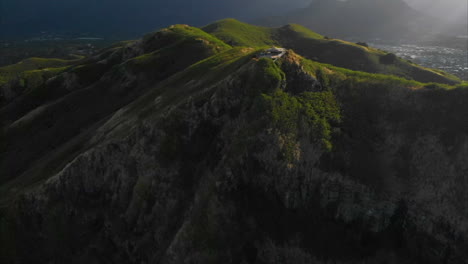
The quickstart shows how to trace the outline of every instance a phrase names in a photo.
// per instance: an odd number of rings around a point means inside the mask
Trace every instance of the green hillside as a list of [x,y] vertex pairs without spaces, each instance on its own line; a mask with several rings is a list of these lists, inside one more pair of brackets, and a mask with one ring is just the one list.
[[292,24],[277,28],[270,28],[254,26],[232,19],[228,19],[219,21],[204,27],[203,30],[235,46],[249,46],[253,47],[277,45],[293,50],[305,57],[316,61],[354,70],[375,73],[389,74],[394,75],[408,79],[412,79],[423,82],[437,82],[449,84],[461,83],[461,80],[454,76],[447,73],[426,68],[420,66],[399,58],[392,54],[369,47],[341,40],[324,38],[324,37],[299,25]]
[[16,64],[0,67],[0,107],[23,93],[33,91],[44,85],[46,81],[70,68],[73,65],[79,62],[79,59],[73,60],[54,59],[46,58],[29,58]]
[[[32,173],[24,171],[28,168],[14,164],[31,162],[70,136],[79,134],[83,127],[91,126],[110,113],[134,100],[145,91],[163,81],[191,66],[224,51],[238,54],[231,47],[213,36],[197,28],[184,25],[175,25],[147,35],[141,41],[135,42],[121,43],[103,51],[95,56],[82,60],[75,65],[55,71],[49,69],[39,70],[50,73],[49,79],[43,78],[34,89],[25,89],[16,96],[17,100],[6,101],[7,105],[0,105],[0,119],[5,130],[5,139],[0,142],[0,152],[11,153],[0,161],[0,167],[4,173],[0,175],[0,183],[15,178],[16,174],[24,173],[20,179],[15,179],[11,184],[27,185],[39,180],[44,176],[42,170],[49,172],[50,168],[41,167],[46,163],[35,164],[41,168]],[[56,164],[63,164],[66,160],[68,152],[73,153],[73,148],[55,157],[49,157]],[[59,127],[68,121],[59,118],[68,114],[73,123],[65,127]],[[16,189],[7,187],[1,192],[5,194]],[[19,151],[24,153],[20,158],[13,154]],[[34,111],[48,105],[35,116]],[[77,109],[77,105],[86,105],[86,107]],[[218,65],[219,59],[211,63]],[[29,118],[29,113],[36,117]],[[33,71],[27,73],[32,76]]]
[[[245,46],[254,47],[274,45],[281,45],[284,36],[281,36],[282,30],[277,28],[272,28],[257,26],[241,22],[234,19],[224,19],[203,27],[203,30],[234,46]],[[324,37],[302,26],[295,24],[291,24],[282,28],[287,30],[291,33],[300,38],[323,39]]]
[[[344,41],[327,39],[295,24],[273,29],[255,27],[226,19],[202,29],[178,24],[149,34],[139,40],[120,43],[71,65],[56,65],[64,68],[23,68],[39,86],[20,92],[0,107],[0,263],[114,263],[118,264],[173,263],[361,264],[376,263],[399,264],[461,264],[467,259],[468,185],[466,181],[468,144],[468,83],[453,84],[427,82],[440,72],[410,64],[384,52]],[[287,47],[281,57],[271,58],[259,56],[271,45]],[[1,86],[6,93],[12,87]]]
[[45,70],[57,68],[62,68],[70,65],[77,62],[78,60],[51,59],[47,58],[30,58],[20,62],[16,64],[11,65],[2,67],[0,67],[0,85],[4,84],[7,82],[20,76],[25,72],[36,70]]
[[271,28],[263,27],[256,26],[244,23],[234,19],[225,19],[216,22],[212,24],[206,26],[201,29],[217,37],[227,43],[234,46],[244,46],[255,47],[269,45],[277,45],[278,43],[274,40],[273,35],[275,30]]
[[[139,115],[145,116],[155,111],[151,103],[159,96],[164,94],[167,101],[157,107],[176,104],[188,95],[231,76],[240,69],[252,72],[246,76],[246,86],[242,88],[245,95],[253,96],[262,91],[274,91],[280,87],[286,74],[277,65],[284,64],[283,59],[275,64],[266,58],[258,61],[253,58],[264,49],[264,42],[255,47],[232,47],[224,43],[220,39],[197,28],[181,25],[177,25],[146,35],[141,42],[131,42],[114,46],[95,57],[82,60],[78,65],[59,68],[47,68],[40,70],[25,71],[23,76],[29,76],[28,83],[36,83],[33,89],[27,90],[16,103],[0,110],[0,117],[13,125],[7,135],[10,139],[8,146],[20,142],[37,141],[30,133],[32,127],[40,123],[18,122],[26,114],[42,104],[59,100],[71,92],[61,87],[66,80],[62,74],[71,74],[77,76],[73,80],[76,89],[80,90],[89,87],[97,90],[106,88],[110,80],[100,80],[104,76],[120,76],[114,81],[123,81],[121,74],[135,75],[140,87],[160,83],[159,88],[149,93],[131,105],[131,108],[139,109]],[[286,58],[287,64],[294,63],[301,66],[305,71],[327,87],[340,90],[336,87],[373,86],[390,88],[397,87],[413,90],[435,89],[448,90],[466,88],[468,84],[464,83],[454,86],[442,83],[426,83],[386,74],[357,71],[305,58],[290,49]],[[298,25],[290,25],[277,30],[276,37],[291,33],[300,38],[313,39],[326,41],[322,37]],[[327,40],[329,44],[341,45],[371,52],[382,53],[381,51],[338,40]],[[24,169],[10,165],[23,160],[11,156],[2,164],[5,172]],[[124,51],[136,45],[146,52],[125,59]],[[29,171],[20,182],[13,180],[12,184],[29,184],[45,176],[31,176]],[[29,154],[22,157],[28,160],[44,150],[46,146],[42,146],[36,150],[29,148]],[[53,113],[62,111],[61,101],[51,110]],[[275,112],[276,119],[285,121],[287,118],[278,117],[286,108]],[[83,91],[81,97],[93,101],[86,94],[94,90]],[[44,65],[58,65],[57,64],[31,64],[30,67],[44,67]],[[4,185],[17,192],[19,186]],[[227,19],[228,24],[238,24],[241,22]],[[4,182],[10,178],[5,173],[0,182]],[[45,85],[46,80],[55,76],[54,81]],[[186,86],[194,80],[198,80],[194,86]],[[105,58],[107,64],[97,63]],[[70,99],[78,95],[72,91]],[[50,135],[43,134],[38,136],[49,138]],[[8,67],[20,69],[17,65]],[[264,97],[269,100],[283,100]],[[273,94],[282,98],[283,94]],[[120,98],[116,104],[123,103]]]
[[[197,28],[184,25],[175,25],[166,29],[146,35],[143,39],[144,54],[131,59],[127,62],[128,66],[133,68],[135,71],[140,72],[151,70],[153,74],[161,74],[169,68],[174,67],[179,64],[184,64],[188,61],[196,61],[203,57],[207,57],[232,47],[215,37]],[[162,47],[166,42],[172,44]]]

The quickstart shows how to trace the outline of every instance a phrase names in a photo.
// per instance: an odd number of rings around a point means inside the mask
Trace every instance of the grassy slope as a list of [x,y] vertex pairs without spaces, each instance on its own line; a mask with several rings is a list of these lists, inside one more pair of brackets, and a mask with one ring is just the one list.
[[457,77],[441,71],[430,69],[411,63],[399,58],[390,63],[383,63],[382,61],[389,53],[369,47],[365,47],[350,42],[334,39],[327,39],[320,35],[301,26],[293,24],[278,28],[268,28],[255,26],[243,23],[233,19],[229,19],[219,21],[204,27],[203,30],[235,46],[247,46],[256,47],[270,45],[278,45],[294,50],[307,58],[345,68],[373,73],[389,74],[425,82],[437,82],[451,84],[459,83],[460,81]]
[[[187,73],[196,71],[200,74],[204,73],[208,64],[213,65],[210,70],[214,75],[221,72],[213,69],[223,61],[239,58],[239,52],[246,49],[233,49],[227,44],[199,29],[182,25],[177,25],[148,35],[140,43],[148,53],[124,60],[122,54],[128,48],[124,46],[117,46],[79,64],[68,69],[68,72],[77,74],[76,84],[83,83],[87,85],[64,94],[62,84],[50,87],[53,83],[41,87],[40,96],[32,91],[28,91],[17,100],[9,105],[0,109],[0,120],[10,121],[4,128],[6,132],[0,140],[0,166],[2,173],[0,177],[0,205],[17,193],[51,176],[81,152],[84,145],[105,118],[110,116],[116,111],[134,100],[146,90],[155,86],[162,81],[194,64]],[[125,87],[125,73],[138,75],[139,82],[122,91],[121,87]],[[173,96],[186,96],[185,91],[177,91]],[[102,60],[108,61],[108,64],[97,63]],[[211,57],[219,53],[224,55]],[[204,62],[210,56],[211,60]],[[111,77],[102,79],[103,76]],[[20,156],[15,155],[22,152]]]
[[[305,130],[300,126],[305,124],[313,129],[310,133],[312,139],[321,142],[328,151],[333,150],[332,124],[340,121],[341,117],[340,104],[335,102],[335,93],[340,93],[339,88],[352,87],[347,91],[362,90],[379,92],[386,89],[405,89],[417,91],[428,91],[433,96],[442,96],[449,103],[460,97],[450,92],[466,90],[468,85],[465,83],[456,87],[440,84],[427,84],[395,76],[351,70],[307,59],[293,53],[289,55],[301,65],[305,71],[317,78],[329,90],[318,92],[306,92],[296,95],[285,92],[278,87],[287,77],[281,68],[281,59],[277,62],[267,59],[256,60],[251,58],[259,49],[238,47],[232,48],[216,38],[194,28],[179,25],[146,37],[143,44],[147,53],[124,62],[119,66],[138,73],[145,72],[152,74],[169,67],[176,75],[160,77],[166,79],[158,84],[144,84],[153,89],[136,100],[130,100],[130,105],[121,112],[116,122],[133,122],[133,117],[144,118],[161,114],[169,107],[175,107],[188,98],[209,97],[213,91],[213,85],[241,69],[247,69],[243,72],[253,78],[244,79],[246,85],[238,88],[248,90],[255,90],[250,96],[256,97],[259,106],[251,110],[252,120],[246,133],[252,132],[254,140],[258,128],[250,125],[263,121],[262,125],[274,127],[287,135],[283,153],[285,161],[294,160],[296,137]],[[15,179],[0,185],[0,207],[11,201],[13,196],[50,177],[87,148],[86,144],[106,119],[102,117],[111,115],[125,104],[113,105],[109,111],[103,112],[100,98],[105,98],[107,104],[111,104],[116,99],[104,91],[85,95],[86,91],[78,91],[81,95],[73,94],[47,109],[46,115],[50,116],[49,121],[53,127],[48,128],[26,124],[12,133],[10,140],[21,142],[17,156],[13,155],[17,148],[5,154],[19,160],[14,164],[11,159],[1,171],[5,172],[10,166],[18,167],[28,163],[28,170]],[[368,55],[370,61],[384,52],[337,40],[326,40],[298,25],[291,25],[274,32],[267,31],[252,38],[243,35],[242,30],[233,35],[230,43],[243,43],[242,45],[255,47],[273,44],[264,42],[267,36],[285,40],[286,36],[308,39],[312,43],[340,46]],[[57,150],[46,152],[35,150],[36,146],[30,142],[54,143]],[[121,136],[115,127],[122,127],[122,133],[128,133],[127,126],[121,126],[117,123],[107,127],[107,133],[116,133]],[[66,106],[71,104],[79,106],[87,106],[76,110],[74,114],[63,115]],[[23,161],[24,155],[34,151],[39,158]],[[171,58],[178,55],[184,58],[177,61],[185,63],[178,65],[171,64]],[[169,157],[179,150],[173,147],[164,150]],[[463,118],[463,114],[449,116],[448,122],[455,118]],[[434,115],[427,113],[423,117],[432,122]],[[78,70],[88,66],[82,65],[73,69],[80,74],[86,74]],[[0,220],[0,230],[5,231],[7,227]],[[193,55],[202,57],[211,53],[211,57],[202,59]],[[56,141],[51,139],[56,135],[63,137]],[[73,120],[73,130],[69,126],[68,120]],[[362,99],[372,101],[373,95]],[[405,120],[407,112],[403,112],[401,119]],[[36,118],[35,122],[41,123],[44,119]],[[365,137],[371,137],[369,133],[362,133]],[[443,113],[440,109],[428,110]],[[56,115],[63,121],[57,123]],[[352,121],[362,122],[352,116]],[[179,136],[176,131],[170,136]],[[361,164],[371,163],[364,160]],[[354,104],[348,98],[348,104]],[[345,118],[349,113],[343,112]],[[456,125],[463,122],[452,122]],[[243,144],[235,144],[237,148]],[[85,118],[91,116],[91,121]],[[262,30],[255,26],[255,30]],[[90,82],[97,81],[91,78]],[[327,55],[333,57],[332,53]]]
[[206,26],[201,29],[213,35],[227,43],[234,46],[245,46],[254,47],[270,45],[278,45],[279,43],[275,41],[273,37],[275,30],[271,28],[255,26],[240,22],[234,19],[225,19],[216,22],[212,24]]
[[76,60],[50,59],[49,58],[30,58],[15,64],[11,65],[0,68],[0,85],[1,85],[15,78],[20,77],[27,77],[29,73],[38,73],[38,70],[43,70],[44,72],[51,71],[56,71],[57,68],[61,69],[74,63],[78,61]]
[[[150,115],[156,115],[169,105],[177,105],[180,101],[185,99],[200,91],[200,89],[220,78],[221,79],[250,60],[253,50],[244,48],[233,48],[198,62],[159,84],[143,96],[129,104],[125,111],[128,118],[123,121],[134,120],[131,116],[136,115],[140,118]],[[69,162],[72,156],[78,155],[83,144],[93,136],[94,131],[97,127],[88,128],[76,138],[74,138],[63,147],[59,148],[56,154],[49,155],[40,159],[38,164],[32,164],[29,170],[13,180],[0,184],[0,207],[4,206],[19,192],[26,190],[52,175]],[[187,90],[186,84],[195,79],[200,80],[200,84]],[[165,100],[158,104],[154,104],[155,99],[160,96],[164,96]],[[87,100],[88,108],[92,107],[91,97]],[[97,125],[102,126],[101,121]],[[83,122],[76,120],[75,118],[75,122]],[[67,104],[66,99],[64,104]]]
[[[243,74],[235,76],[244,78],[249,76],[253,77],[244,80],[247,85],[237,88],[247,90],[256,89],[254,93],[249,95],[258,99],[251,102],[259,102],[260,106],[250,109],[254,120],[249,124],[272,126],[288,136],[283,153],[285,161],[294,160],[295,141],[299,133],[303,132],[301,126],[306,125],[313,128],[310,132],[311,138],[322,143],[325,149],[330,150],[334,149],[332,138],[332,124],[341,121],[339,105],[335,101],[334,94],[339,87],[356,85],[356,87],[387,87],[391,89],[404,88],[414,90],[423,89],[427,84],[393,76],[355,71],[313,61],[294,54],[288,56],[295,60],[311,75],[315,76],[330,90],[319,92],[307,92],[297,95],[290,94],[281,90],[279,84],[287,78],[281,68],[282,61],[274,62],[268,59],[255,60],[251,58],[259,49],[237,47],[233,48],[221,45],[221,51],[208,58],[199,60],[157,85],[137,100],[131,102],[119,115],[114,124],[108,124],[107,131],[101,133],[119,136],[128,132],[127,128],[132,126],[135,119],[144,119],[150,115],[155,117],[163,113],[167,107],[175,107],[189,98],[195,101],[200,97],[210,98],[214,90],[213,85],[244,68]],[[31,164],[30,170],[16,179],[0,186],[0,207],[9,201],[13,195],[51,176],[70,160],[84,150],[82,146],[93,136],[96,128],[92,127],[85,132],[67,143],[73,145],[68,149],[62,146],[51,158],[46,154],[39,164]],[[181,37],[182,41],[176,41],[173,46],[169,46],[138,57],[123,63],[124,68],[139,65],[145,68],[149,67],[165,56],[163,51],[175,49],[183,54],[179,47],[188,48],[192,45],[180,45],[187,41],[195,46],[199,43],[209,44],[206,49],[215,51],[218,43],[216,39],[204,39],[198,35],[192,36],[189,29],[188,38]],[[455,87],[437,84],[432,89],[437,88],[445,96]],[[177,155],[178,148],[171,147],[163,150],[165,156]],[[258,127],[249,125],[247,132],[255,137]],[[93,103],[91,96],[89,100],[83,101],[78,105],[86,105],[89,109]],[[59,113],[63,110],[59,107],[51,113]],[[78,130],[90,125],[85,123],[82,127],[78,124]],[[62,130],[65,126],[57,126],[63,136]],[[121,127],[123,131],[115,131],[115,127]],[[457,88],[468,88],[466,84]],[[75,116],[83,116],[81,111]],[[128,126],[120,123],[130,122]],[[159,97],[161,101],[155,103]],[[96,123],[100,127],[103,123]],[[177,137],[177,130],[173,134]],[[74,118],[74,122],[80,121]],[[245,140],[245,144],[251,143]],[[51,131],[41,131],[47,133]]]
[[[217,83],[243,67],[255,70],[248,70],[254,78],[250,78],[247,86],[242,88],[247,91],[256,90],[249,96],[262,96],[270,106],[272,111],[277,110],[275,103],[278,100],[290,103],[295,107],[303,108],[317,98],[311,98],[301,95],[294,98],[278,90],[277,84],[288,77],[277,67],[283,62],[274,63],[270,59],[253,60],[252,56],[262,49],[237,47],[228,49],[196,63],[165,80],[135,101],[126,108],[125,113],[129,120],[135,120],[132,116],[143,119],[151,115],[156,115],[169,106],[175,106],[190,96],[209,96],[211,92],[206,92],[206,89]],[[355,71],[326,64],[307,59],[293,53],[293,55],[308,73],[318,78],[330,88],[349,86],[362,87],[381,87],[416,90],[421,90],[427,88],[443,91],[468,88],[467,83],[456,86],[451,86],[443,84],[428,84],[389,75],[377,74]],[[2,186],[2,193],[7,194],[6,189],[19,189],[51,175],[49,173],[28,179],[32,174],[28,176],[29,172],[18,179]],[[271,116],[282,128],[282,122],[287,122],[288,118],[283,118],[287,113],[282,110],[278,112],[272,112]],[[165,99],[157,104],[152,103],[159,97]],[[324,134],[326,144],[329,144],[329,135]],[[53,160],[55,164],[65,165],[62,161]]]
[[[206,87],[219,81],[247,63],[253,63],[252,57],[260,48],[255,49],[238,47],[232,48],[218,39],[223,37],[216,34],[218,38],[198,29],[182,25],[177,25],[146,36],[143,40],[142,44],[147,53],[124,62],[118,66],[139,73],[143,71],[151,75],[169,66],[173,67],[169,74],[160,77],[165,80],[148,94],[132,104],[132,108],[139,108],[142,115],[153,113],[155,109],[149,109],[144,106],[153,101],[160,95],[165,94],[167,99],[164,104],[160,104],[158,107],[174,104],[199,89]],[[297,56],[302,66],[314,76],[321,72],[323,81],[334,85],[347,82],[388,87],[395,86],[413,89],[418,89],[426,87],[447,89],[451,89],[455,87],[441,84],[427,84],[394,76],[356,71],[314,61]],[[378,54],[383,52],[354,44],[335,40],[326,40],[319,35],[297,25],[290,25],[283,28],[293,35],[317,41],[331,41],[337,45],[343,45]],[[50,175],[49,171],[56,171],[56,169],[42,169],[49,173],[36,175],[33,171],[26,172],[21,178],[2,187],[3,191],[31,184]],[[262,60],[258,62],[266,64],[264,68],[266,73],[261,73],[269,78],[252,78],[248,80],[256,82],[260,79],[266,79],[261,83],[250,83],[249,87],[264,86],[271,76],[281,76],[281,72],[277,73],[269,60]],[[254,39],[240,35],[242,31],[233,38],[237,42],[256,44],[251,46],[261,46],[267,43],[262,41],[266,35],[259,35]],[[187,57],[183,65],[171,66],[171,57],[184,54],[193,55],[198,54],[202,57]],[[35,130],[26,125],[14,136],[20,141],[29,140],[31,136],[27,131]],[[67,155],[53,162],[62,166]],[[58,103],[55,110],[51,109],[50,111],[59,113],[61,109]],[[235,21],[223,21],[230,25],[240,23]],[[278,29],[277,35],[271,34],[277,38],[282,36]],[[204,52],[199,53],[200,47],[204,47]],[[78,65],[75,70],[86,66]],[[23,131],[26,137],[20,138]],[[117,47],[115,53],[120,49],[125,47]],[[459,88],[468,86],[463,83]],[[259,30],[259,27],[247,26]],[[253,76],[260,73],[254,71]],[[198,85],[193,85],[194,80]]]
[[325,37],[317,33],[312,31],[305,27],[297,24],[290,24],[285,27],[288,27],[294,32],[300,36],[304,38],[317,39],[317,40],[321,39],[325,39]]
[[[190,96],[204,88],[208,87],[231,74],[237,69],[247,63],[258,50],[247,48],[237,47],[225,51],[198,62],[161,83],[160,86],[152,90],[146,95],[130,105],[129,111],[136,113],[141,117],[152,113],[156,113],[165,107],[172,105],[177,105],[181,100]],[[151,103],[158,97],[164,95],[165,101],[156,105]]]
[[456,85],[451,85],[440,83],[427,83],[415,81],[392,75],[377,73],[372,73],[357,71],[335,66],[330,64],[321,63],[298,56],[305,70],[314,75],[317,75],[317,72],[322,72],[326,73],[327,81],[335,83],[352,81],[353,82],[368,84],[372,84],[389,87],[402,87],[413,90],[428,88],[432,89],[436,88],[445,90],[449,90],[461,88],[468,88],[468,82],[463,82]]
[[[175,25],[152,34],[145,36],[143,45],[146,51],[151,51],[140,56],[130,59],[127,64],[135,72],[143,72],[152,69],[152,72],[158,74],[167,70],[168,65],[160,62],[165,61],[174,64],[180,64],[188,60],[192,60],[197,57],[201,58],[201,52],[204,58],[217,53],[231,48],[232,47],[215,37],[197,28],[191,27],[184,25]],[[161,42],[162,38],[170,41],[170,45],[165,45],[163,48],[153,44],[154,41]]]

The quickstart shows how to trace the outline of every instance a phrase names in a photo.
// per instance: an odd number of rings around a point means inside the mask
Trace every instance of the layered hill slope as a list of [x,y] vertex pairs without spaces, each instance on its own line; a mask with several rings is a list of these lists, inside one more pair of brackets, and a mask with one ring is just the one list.
[[[387,39],[391,40],[405,38],[415,40],[422,37],[425,38],[429,35],[437,33],[449,33],[450,26],[444,21],[418,11],[411,7],[403,0],[313,0],[308,7],[296,10],[287,14],[260,20],[259,23],[270,26],[279,26],[288,23],[298,23],[314,29],[323,34],[346,38],[353,37],[357,37],[366,39],[373,38]],[[461,35],[464,31],[457,33]]]
[[58,59],[30,58],[16,64],[3,67],[0,67],[0,105],[3,106],[6,102],[11,100],[21,94],[25,92],[26,89],[33,89],[37,86],[42,84],[46,80],[58,74],[62,71],[66,69],[66,67],[79,61]]
[[[0,261],[7,263],[331,263],[467,263],[468,225],[466,183],[468,143],[467,106],[468,86],[424,83],[388,75],[359,72],[307,59],[290,49],[278,60],[256,57],[264,48],[223,42],[224,37],[184,25],[177,25],[146,36],[141,40],[117,44],[91,58],[78,62],[37,86],[6,101],[0,111],[2,130],[0,150]],[[248,37],[249,41],[266,39],[257,34]],[[302,31],[303,36],[321,38]]]
[[[150,35],[140,41],[115,46],[48,80],[25,89],[21,96],[11,99],[0,111],[0,117],[4,130],[4,139],[2,143],[2,154],[0,184],[16,178],[31,169],[38,173],[48,163],[39,159],[50,151],[55,152],[63,144],[99,122],[125,105],[131,102],[156,83],[189,66],[230,46],[198,29],[186,26],[175,26]],[[58,159],[64,159],[66,153],[78,147],[77,142],[68,148],[65,153],[56,154]],[[33,167],[36,163],[40,168]],[[26,163],[31,166],[21,166]],[[50,154],[46,158],[53,158]]]
[[460,80],[456,77],[438,70],[425,68],[411,62],[398,58],[394,55],[368,46],[364,43],[360,45],[342,40],[326,38],[300,25],[292,24],[277,28],[271,28],[249,25],[233,19],[226,19],[211,24],[203,28],[207,32],[212,34],[217,37],[234,46],[254,46],[277,45],[292,49],[307,58],[324,63],[355,70],[376,73],[390,74],[423,82],[437,82],[451,84],[457,84]]

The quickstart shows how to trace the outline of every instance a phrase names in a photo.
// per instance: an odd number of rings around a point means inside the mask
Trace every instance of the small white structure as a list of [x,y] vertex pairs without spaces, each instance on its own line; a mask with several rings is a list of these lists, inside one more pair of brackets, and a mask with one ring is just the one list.
[[286,49],[282,48],[274,47],[271,48],[266,50],[258,55],[259,58],[269,58],[275,60],[276,60],[282,57],[286,53]]

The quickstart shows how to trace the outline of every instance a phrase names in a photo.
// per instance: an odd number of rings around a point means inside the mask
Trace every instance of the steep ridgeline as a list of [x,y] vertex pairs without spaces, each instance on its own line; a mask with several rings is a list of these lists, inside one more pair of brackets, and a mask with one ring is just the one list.
[[461,82],[458,78],[442,71],[426,68],[403,59],[397,57],[393,54],[367,46],[365,43],[357,44],[337,39],[330,39],[322,36],[300,25],[292,24],[277,28],[272,28],[262,27],[246,24],[233,19],[225,19],[209,25],[202,29],[234,46],[254,46],[277,45],[292,49],[304,57],[320,62],[359,71],[363,71],[371,73],[379,73],[395,75],[403,78],[416,80],[422,82],[436,82],[450,84],[455,84]]
[[[49,72],[59,72],[55,77],[47,79],[43,78],[38,80],[30,77],[29,71],[20,74],[21,81],[13,81],[2,87],[8,87],[12,91],[19,91],[4,99],[4,105],[0,110],[0,117],[4,131],[4,139],[1,146],[4,154],[0,162],[0,185],[18,177],[30,178],[28,170],[50,172],[44,167],[47,163],[41,158],[54,158],[58,163],[69,162],[63,158],[81,148],[82,139],[76,138],[86,131],[91,136],[98,125],[123,106],[131,102],[148,89],[194,63],[211,56],[230,47],[214,37],[196,28],[185,26],[175,26],[147,36],[141,40],[118,44],[93,57],[66,68],[41,70]],[[65,148],[60,147],[65,143],[71,143]]]
[[229,46],[214,36],[187,26],[174,26],[133,42],[119,44],[87,60],[75,64],[33,89],[25,89],[0,110],[3,123],[0,189],[0,263],[380,263],[467,263],[468,219],[468,183],[465,178],[468,168],[467,84],[453,86],[418,82],[392,76],[354,71],[306,59],[289,49],[281,59],[256,58],[263,48]]

